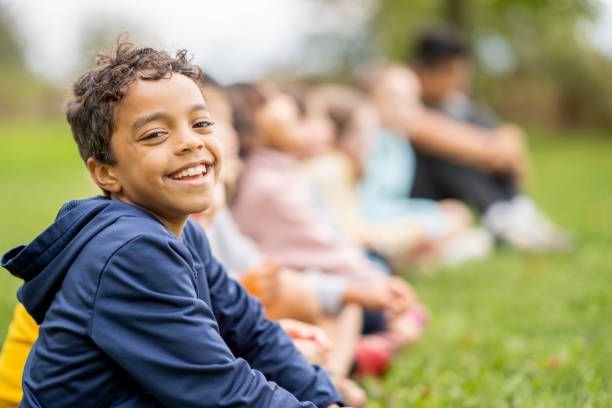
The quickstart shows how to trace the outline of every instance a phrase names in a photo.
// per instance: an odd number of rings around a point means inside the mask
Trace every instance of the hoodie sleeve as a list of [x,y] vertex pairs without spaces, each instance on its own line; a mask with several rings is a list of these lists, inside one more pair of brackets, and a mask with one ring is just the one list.
[[300,399],[314,402],[319,407],[326,407],[335,403],[342,404],[342,399],[323,370],[308,363],[279,325],[266,319],[260,303],[252,297],[237,283],[226,274],[220,264],[211,258],[207,271],[213,309],[223,336],[234,353],[244,358],[255,368]]
[[[313,407],[312,402],[300,402],[289,392],[272,382],[268,382],[262,373],[251,368],[245,360],[234,356],[222,338],[210,305],[198,298],[195,274],[184,257],[169,241],[151,236],[139,236],[121,247],[110,259],[100,277],[90,325],[90,335],[95,343],[148,393],[165,406],[200,407]],[[244,307],[244,299],[239,307]]]

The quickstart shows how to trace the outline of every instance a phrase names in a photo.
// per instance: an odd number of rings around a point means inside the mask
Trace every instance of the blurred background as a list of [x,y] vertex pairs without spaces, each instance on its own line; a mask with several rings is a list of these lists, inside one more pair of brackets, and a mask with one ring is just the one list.
[[612,83],[609,79],[612,63],[612,2],[603,0],[265,0],[249,2],[231,0],[222,2],[186,0],[179,3],[163,2],[154,6],[144,1],[124,1],[83,2],[60,0],[49,2],[0,0],[0,28],[1,72],[0,117],[53,115],[61,112],[61,98],[66,84],[93,61],[95,50],[110,48],[119,33],[128,33],[132,39],[168,49],[187,48],[204,68],[222,83],[258,79],[264,76],[296,76],[317,79],[340,79],[357,64],[374,59],[402,59],[410,53],[410,45],[416,34],[434,23],[448,22],[460,28],[472,42],[478,62],[475,94],[506,118],[527,123],[559,126],[608,125],[612,122]]
[[[469,39],[476,58],[473,98],[493,109],[502,119],[526,127],[533,165],[526,181],[526,188],[552,217],[575,234],[577,246],[572,254],[524,254],[503,248],[488,259],[449,270],[417,271],[408,277],[432,311],[432,323],[423,342],[406,352],[383,378],[365,380],[371,407],[441,406],[612,407],[612,301],[608,292],[612,284],[610,247],[612,243],[612,49],[612,1],[602,0],[184,0],[169,2],[131,1],[24,0],[0,0],[0,253],[30,240],[52,221],[63,201],[97,193],[84,169],[63,116],[63,102],[76,75],[93,64],[96,50],[113,48],[118,35],[126,32],[133,41],[172,51],[186,47],[200,66],[222,84],[263,79],[346,82],[357,66],[369,61],[406,61],[418,32],[441,22],[455,26]],[[20,282],[3,270],[0,276],[0,342],[4,339]]]

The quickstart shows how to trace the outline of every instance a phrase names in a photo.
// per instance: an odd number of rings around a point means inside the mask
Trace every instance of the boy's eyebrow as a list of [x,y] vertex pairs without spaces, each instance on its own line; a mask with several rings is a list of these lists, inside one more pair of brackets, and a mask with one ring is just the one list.
[[[153,113],[145,115],[137,119],[132,125],[132,129],[134,132],[146,124],[153,121],[160,120],[169,119],[170,115],[164,112],[153,112]],[[208,112],[208,107],[204,104],[199,103],[193,105],[189,110],[189,114],[195,111],[202,110]]]

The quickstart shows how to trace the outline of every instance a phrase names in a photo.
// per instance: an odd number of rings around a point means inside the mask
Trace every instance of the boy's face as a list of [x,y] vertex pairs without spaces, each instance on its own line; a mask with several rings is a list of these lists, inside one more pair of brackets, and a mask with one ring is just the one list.
[[115,108],[115,129],[111,138],[111,147],[116,159],[116,164],[91,164],[92,158],[88,162],[88,166],[99,185],[111,193],[112,198],[138,206],[150,211],[175,233],[179,235],[189,214],[204,211],[212,203],[214,187],[221,171],[221,157],[219,145],[213,134],[213,123],[201,92],[193,80],[175,72],[170,78],[157,80],[137,80],[130,87],[125,96]]

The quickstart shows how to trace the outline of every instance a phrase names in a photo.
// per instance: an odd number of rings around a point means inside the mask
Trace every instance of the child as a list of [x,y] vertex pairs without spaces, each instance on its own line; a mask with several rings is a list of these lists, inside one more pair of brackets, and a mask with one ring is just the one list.
[[409,141],[402,133],[405,124],[417,120],[416,115],[421,109],[419,84],[415,76],[410,70],[398,65],[389,65],[381,67],[375,71],[368,92],[369,99],[376,109],[380,119],[380,126],[371,137],[375,138],[374,145],[364,164],[364,173],[360,185],[360,198],[362,210],[367,219],[382,221],[390,221],[401,217],[412,216],[421,224],[426,237],[436,248],[442,262],[453,264],[487,255],[491,248],[491,238],[485,230],[470,228],[472,216],[467,207],[459,201],[450,199],[438,201],[409,198],[411,188],[413,184],[416,164],[412,147]]
[[[282,319],[281,324],[287,331],[288,318],[316,324],[323,328],[331,341],[331,349],[325,354],[330,357],[321,362],[321,345],[310,339],[293,339],[297,346],[310,362],[323,366],[328,372],[347,403],[354,407],[360,407],[365,404],[366,396],[363,390],[347,378],[353,360],[355,344],[359,338],[361,327],[361,313],[356,305],[341,306],[332,300],[336,298],[335,292],[343,286],[342,278],[330,276],[313,270],[302,273],[285,268],[265,256],[250,239],[242,234],[225,204],[226,186],[234,186],[238,175],[236,171],[228,172],[223,167],[222,182],[217,185],[214,204],[205,211],[193,216],[206,231],[213,254],[221,261],[231,275],[244,285],[250,293],[259,299],[266,310],[266,315],[273,319]],[[239,168],[238,147],[238,138],[231,125],[231,107],[224,95],[223,89],[209,81],[203,85],[209,109],[216,119],[216,134],[223,148],[224,167],[227,163],[235,163],[233,168]]]
[[[420,337],[423,321],[416,322],[410,311],[422,309],[412,289],[402,280],[390,277],[374,263],[369,261],[360,248],[328,223],[316,202],[302,171],[302,164],[298,159],[309,139],[312,126],[299,111],[299,106],[289,95],[272,91],[266,94],[256,87],[241,85],[241,93],[249,95],[250,100],[259,102],[249,104],[251,111],[236,110],[234,118],[239,118],[237,129],[241,129],[239,136],[248,138],[250,146],[236,196],[231,205],[234,216],[243,233],[255,241],[261,250],[288,266],[298,270],[316,269],[331,275],[344,277],[347,283],[340,294],[339,302],[343,304],[355,303],[374,313],[365,319],[365,326],[373,331],[387,330],[393,348],[398,348]],[[240,96],[237,91],[233,99],[240,101]],[[257,214],[256,219],[248,214]],[[240,106],[240,102],[236,102],[234,106]]]
[[38,335],[38,326],[22,305],[18,303],[15,308],[12,320],[7,330],[7,334],[4,344],[0,353],[0,407],[5,408],[10,408],[17,407],[22,397],[22,376],[25,362],[32,346]]
[[17,247],[3,256],[2,266],[26,281],[17,294],[30,315],[40,324],[40,333],[24,369],[22,406],[279,406],[335,406],[342,401],[324,372],[306,362],[279,326],[264,319],[261,306],[230,278],[212,256],[201,229],[188,220],[189,214],[204,211],[211,203],[213,190],[221,169],[221,154],[213,132],[214,126],[197,82],[201,70],[188,63],[185,50],[173,58],[164,52],[120,42],[115,55],[99,58],[97,67],[84,74],[74,85],[74,97],[69,101],[67,116],[80,152],[95,183],[104,191],[104,197],[73,201],[63,206],[55,222],[29,245]]
[[407,88],[405,92],[398,92],[394,85],[410,85],[403,72],[389,69],[381,69],[374,82],[377,93],[386,96],[379,101],[375,97],[372,104],[358,92],[351,89],[331,86],[322,87],[314,91],[310,98],[312,109],[321,110],[331,118],[335,125],[336,140],[334,148],[327,153],[309,160],[310,177],[316,187],[320,197],[353,236],[385,259],[397,270],[405,269],[406,263],[438,260],[448,263],[456,263],[476,255],[467,251],[464,244],[465,240],[470,219],[468,210],[458,202],[437,203],[430,200],[417,200],[408,198],[413,170],[413,155],[408,141],[391,130],[395,119],[392,115],[394,107],[407,105],[419,95],[414,88]]
[[[417,172],[412,196],[437,199],[446,198],[457,198],[467,203],[482,215],[483,223],[497,238],[516,248],[529,251],[568,250],[571,246],[570,236],[552,223],[537,207],[531,198],[521,190],[518,182],[522,170],[506,170],[486,171],[470,163],[461,164],[457,155],[449,151],[445,154],[424,150],[417,146]],[[482,129],[513,135],[513,139],[520,141],[524,138],[523,132],[514,125],[498,126],[495,117],[490,111],[475,104],[469,97],[471,70],[470,52],[467,44],[457,32],[446,28],[424,32],[416,42],[413,65],[421,83],[423,100],[427,106],[436,110],[456,121],[470,124]],[[483,145],[494,145],[496,138],[492,134]],[[464,138],[454,135],[458,144],[468,141]]]

